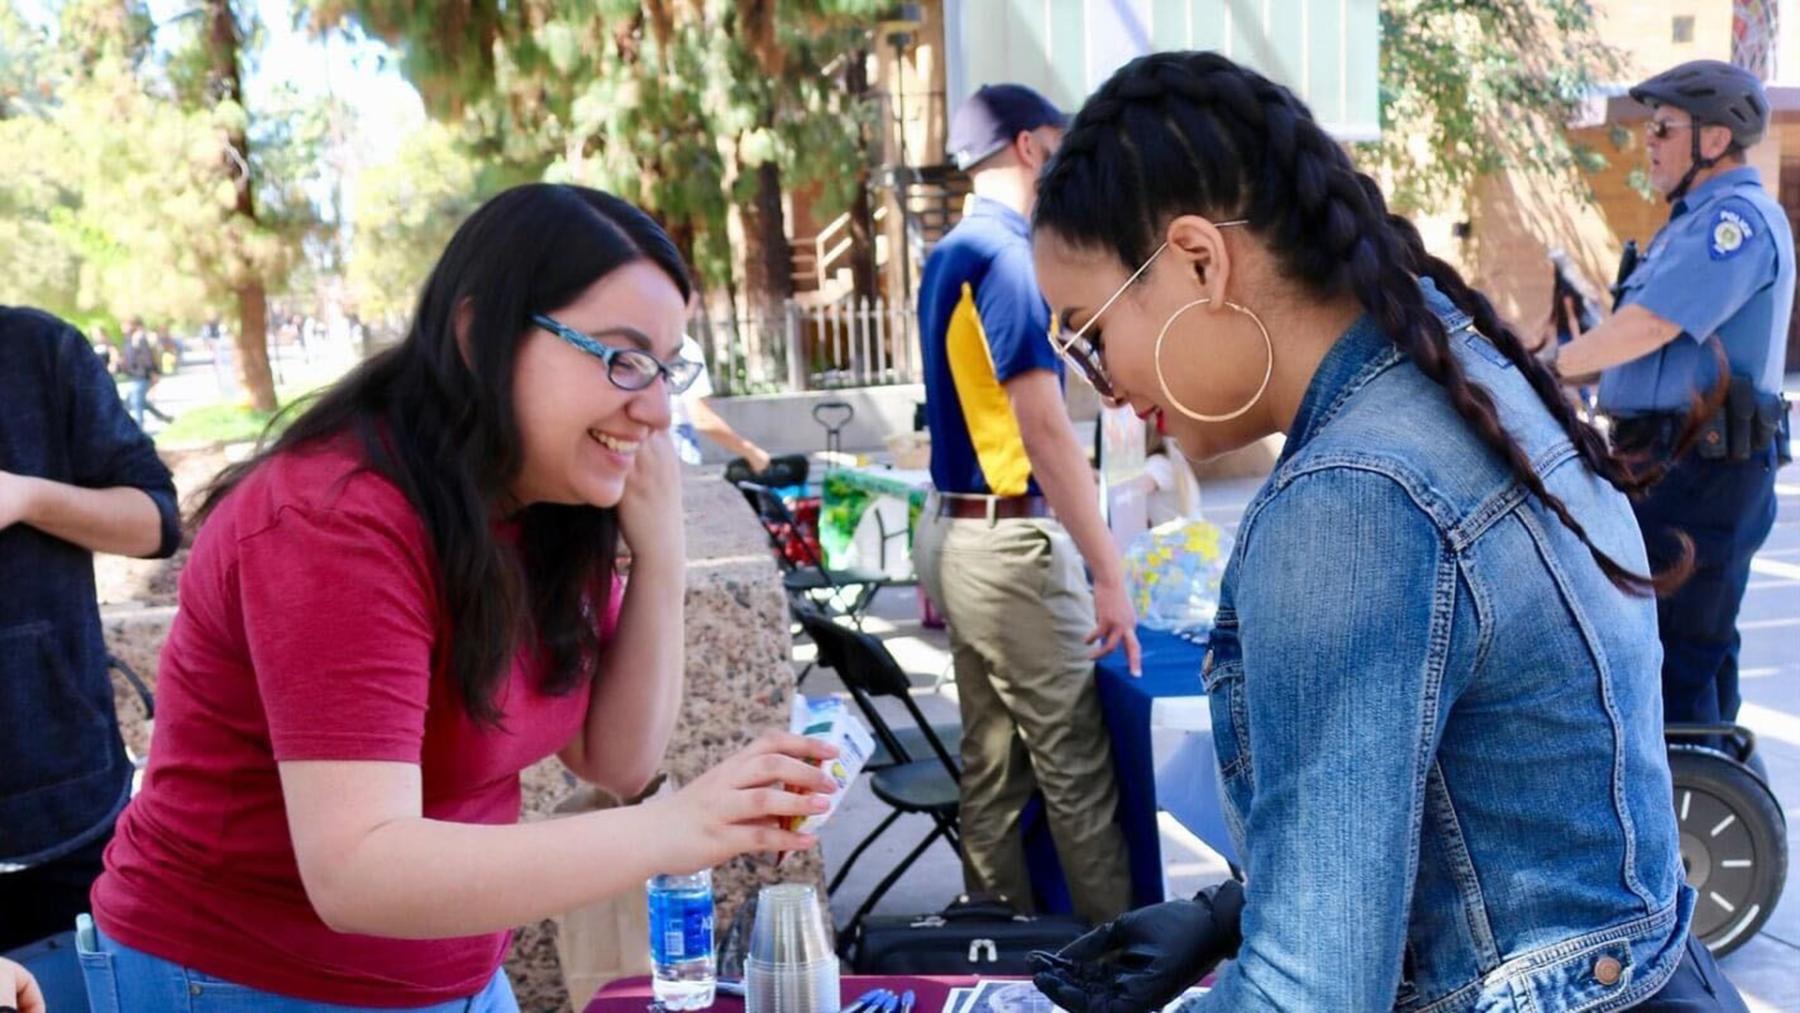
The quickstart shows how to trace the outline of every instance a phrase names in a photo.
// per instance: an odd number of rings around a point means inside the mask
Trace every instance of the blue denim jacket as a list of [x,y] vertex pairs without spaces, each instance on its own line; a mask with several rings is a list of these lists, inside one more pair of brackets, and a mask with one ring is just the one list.
[[[0,867],[39,864],[86,845],[107,832],[127,798],[132,771],[118,731],[89,551],[21,523],[0,531]],[[161,557],[174,552],[180,536],[174,484],[150,441],[124,412],[115,384],[81,334],[59,320],[41,312],[0,306],[0,470],[92,488],[139,487],[155,502],[162,519]]]
[[[1317,370],[1272,476],[1247,509],[1227,571],[1205,674],[1228,821],[1246,868],[1247,895],[1241,952],[1195,1009],[1317,1011],[1556,1011],[1625,1009],[1654,993],[1679,964],[1693,901],[1683,879],[1662,730],[1657,627],[1653,601],[1614,589],[1576,536],[1522,487],[1455,412],[1448,398],[1365,317],[1342,336]],[[1643,542],[1626,499],[1592,474],[1521,374],[1428,282],[1425,288],[1470,376],[1492,393],[1504,421],[1550,488],[1614,561],[1645,573]]]

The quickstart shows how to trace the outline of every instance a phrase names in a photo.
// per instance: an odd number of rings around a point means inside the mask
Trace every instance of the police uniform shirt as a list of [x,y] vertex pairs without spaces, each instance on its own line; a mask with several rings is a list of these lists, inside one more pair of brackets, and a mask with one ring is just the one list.
[[1714,336],[1722,343],[1732,372],[1752,379],[1760,393],[1778,391],[1795,286],[1795,260],[1792,234],[1785,212],[1764,190],[1757,170],[1748,166],[1729,170],[1703,183],[1671,207],[1671,219],[1656,235],[1645,256],[1624,285],[1620,307],[1638,305],[1681,328],[1682,333],[1657,351],[1602,373],[1597,404],[1603,412],[1624,416],[1652,412],[1687,411],[1693,395],[1709,392],[1718,379]]
[[931,470],[934,487],[947,493],[1010,496],[1039,493],[1004,383],[1027,372],[1045,368],[1062,378],[1062,361],[1050,342],[1050,309],[1037,284],[1026,218],[992,199],[976,197],[968,213],[935,248],[925,264],[920,285],[919,312],[931,446]]

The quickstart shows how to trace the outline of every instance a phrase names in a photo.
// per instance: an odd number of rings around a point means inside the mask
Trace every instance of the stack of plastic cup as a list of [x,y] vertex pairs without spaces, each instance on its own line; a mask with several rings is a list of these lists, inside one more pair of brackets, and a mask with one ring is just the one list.
[[764,887],[759,894],[745,970],[745,1013],[837,1013],[840,1007],[840,965],[833,952],[815,891],[811,886],[789,884]]

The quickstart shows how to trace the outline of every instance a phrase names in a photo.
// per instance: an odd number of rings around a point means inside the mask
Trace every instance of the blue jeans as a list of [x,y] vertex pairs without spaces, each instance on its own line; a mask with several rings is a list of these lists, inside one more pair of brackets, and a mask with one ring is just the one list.
[[1661,569],[1677,559],[1674,532],[1685,532],[1694,542],[1696,568],[1691,579],[1656,604],[1664,656],[1662,674],[1665,721],[1673,723],[1734,722],[1740,705],[1738,663],[1740,640],[1736,622],[1749,577],[1751,561],[1770,533],[1776,517],[1775,470],[1772,448],[1743,462],[1703,460],[1690,451],[1634,508],[1646,541],[1652,566]]
[[[262,991],[171,962],[123,945],[105,935],[84,915],[77,920],[77,950],[92,1013],[318,1013],[390,1013],[394,1012],[310,1001]],[[481,992],[472,997],[424,1007],[408,1007],[416,1013],[520,1013],[505,971],[500,969]]]
[[171,417],[163,412],[150,402],[148,395],[154,383],[154,379],[146,377],[132,380],[127,396],[129,412],[141,430],[146,413],[153,415],[165,423],[171,422]]

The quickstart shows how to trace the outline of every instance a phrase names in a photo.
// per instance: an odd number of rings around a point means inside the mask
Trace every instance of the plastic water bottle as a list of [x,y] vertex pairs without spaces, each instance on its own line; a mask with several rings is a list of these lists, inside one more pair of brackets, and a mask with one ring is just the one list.
[[658,875],[647,881],[648,918],[653,969],[653,993],[659,1003],[672,1011],[708,1008],[714,1003],[716,983],[714,944],[714,901],[710,870],[688,875]]

